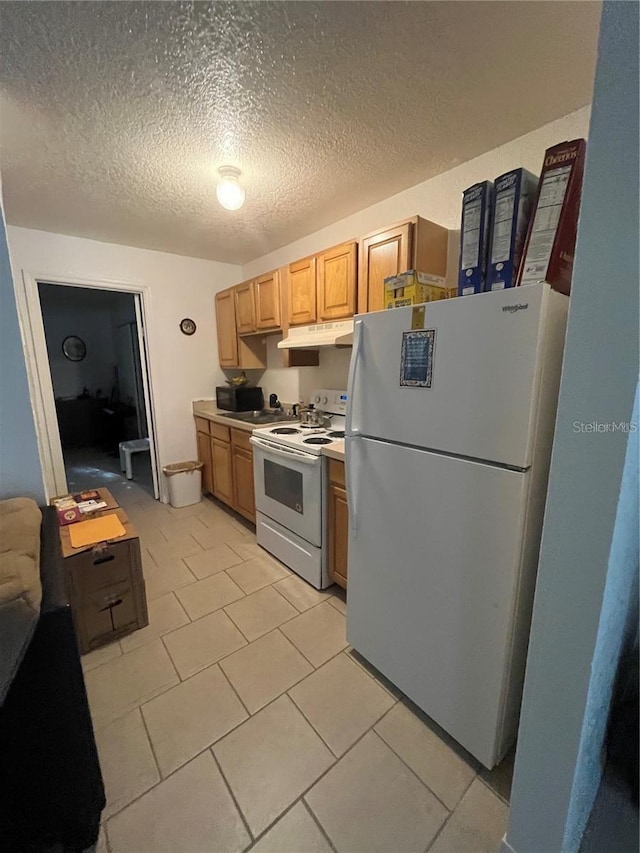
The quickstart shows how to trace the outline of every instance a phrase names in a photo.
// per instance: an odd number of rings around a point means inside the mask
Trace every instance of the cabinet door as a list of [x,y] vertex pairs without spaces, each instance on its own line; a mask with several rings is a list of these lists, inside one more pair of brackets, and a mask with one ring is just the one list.
[[203,463],[202,476],[202,491],[205,493],[213,493],[212,463],[211,454],[211,449],[210,434],[198,431],[197,434],[197,460]]
[[290,264],[288,268],[287,282],[288,288],[289,325],[308,325],[316,322],[317,315],[316,306],[316,258],[312,257]]
[[231,445],[216,438],[211,438],[211,447],[213,478],[213,492],[216,497],[228,505],[233,506],[233,481],[232,466]]
[[409,270],[412,264],[412,223],[406,222],[394,228],[366,237],[361,241],[358,292],[359,312],[378,311],[384,309],[384,278]]
[[234,289],[229,289],[217,293],[215,299],[217,335],[218,341],[219,362],[221,367],[238,367],[238,346],[236,326],[235,303]]
[[254,294],[254,283],[250,281],[235,287],[235,299],[236,321],[237,332],[239,335],[246,334],[250,334],[256,332],[256,312]]
[[332,483],[329,488],[328,527],[329,551],[329,570],[332,580],[344,588],[347,588],[348,560],[348,534],[349,524],[347,498],[345,489]]
[[356,308],[356,300],[357,278],[356,274],[357,260],[357,245],[354,241],[338,246],[319,255],[317,261],[317,280],[318,312],[320,321],[328,321],[352,317]]
[[253,453],[242,448],[234,447],[233,451],[234,485],[234,507],[236,511],[251,521],[255,521],[255,500],[253,470]]
[[256,279],[254,283],[256,311],[256,325],[258,330],[266,330],[279,329],[281,325],[280,298],[280,284],[279,273],[277,270]]

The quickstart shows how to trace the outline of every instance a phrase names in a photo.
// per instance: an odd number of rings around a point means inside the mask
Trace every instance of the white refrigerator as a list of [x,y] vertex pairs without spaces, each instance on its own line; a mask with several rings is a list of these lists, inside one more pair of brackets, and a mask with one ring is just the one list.
[[350,523],[348,577],[347,638],[354,648],[485,766],[491,768],[502,759],[516,737],[563,352],[568,298],[541,284],[357,316],[348,388],[349,404],[346,432],[346,470]]

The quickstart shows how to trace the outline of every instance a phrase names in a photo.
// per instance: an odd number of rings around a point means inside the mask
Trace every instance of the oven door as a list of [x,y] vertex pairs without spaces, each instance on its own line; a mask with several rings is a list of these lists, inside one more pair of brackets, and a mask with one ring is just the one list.
[[250,440],[254,450],[254,475],[256,508],[265,515],[279,523],[311,544],[320,547],[322,543],[322,482],[323,460],[321,456],[316,456],[274,444],[252,435]]

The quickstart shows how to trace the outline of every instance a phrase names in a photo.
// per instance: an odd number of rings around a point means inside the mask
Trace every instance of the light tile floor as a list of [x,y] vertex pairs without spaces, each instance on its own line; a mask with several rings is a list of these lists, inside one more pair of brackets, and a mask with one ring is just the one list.
[[[179,510],[154,502],[143,487],[110,474],[108,485],[140,531],[150,615],[150,626],[82,658],[108,801],[98,847],[101,853],[231,853],[248,850],[277,853],[400,853],[406,851],[449,853],[495,853],[507,827],[510,762],[488,775],[346,644],[344,595],[336,586],[322,593],[312,589],[258,547],[251,528],[211,500]],[[82,487],[105,485],[97,471]]]

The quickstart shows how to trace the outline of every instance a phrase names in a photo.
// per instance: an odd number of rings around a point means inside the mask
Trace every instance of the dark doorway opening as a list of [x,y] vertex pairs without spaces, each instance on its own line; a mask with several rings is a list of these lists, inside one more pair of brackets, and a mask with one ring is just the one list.
[[[120,467],[119,442],[148,437],[148,415],[146,408],[134,293],[43,283],[38,286],[67,484],[69,491],[121,484],[125,476]],[[136,453],[132,457],[134,483],[154,497],[151,455],[149,451]]]

